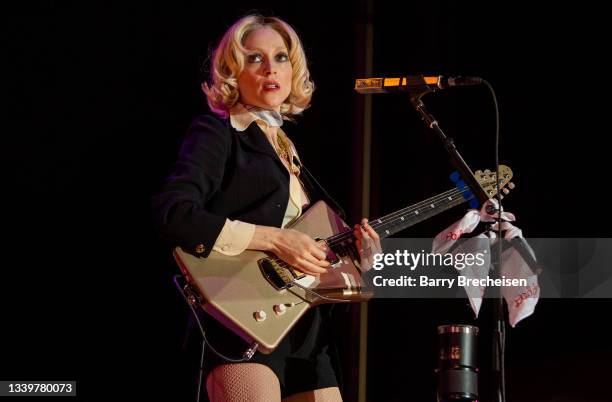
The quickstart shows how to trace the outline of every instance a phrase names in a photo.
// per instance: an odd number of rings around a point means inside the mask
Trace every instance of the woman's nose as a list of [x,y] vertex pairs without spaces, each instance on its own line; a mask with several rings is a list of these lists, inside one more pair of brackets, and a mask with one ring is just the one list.
[[277,70],[277,68],[276,64],[272,61],[268,61],[264,63],[264,74],[267,75],[276,74]]

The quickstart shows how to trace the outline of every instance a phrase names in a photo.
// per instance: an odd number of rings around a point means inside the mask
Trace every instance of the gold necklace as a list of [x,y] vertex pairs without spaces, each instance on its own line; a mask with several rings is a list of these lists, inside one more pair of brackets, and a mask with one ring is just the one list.
[[284,159],[288,162],[290,162],[289,158],[289,154],[287,144],[285,140],[278,130],[277,133],[277,139],[276,137],[277,146],[276,150],[278,155],[283,159]]
[[285,134],[279,129],[277,131],[277,146],[276,151],[280,158],[285,159],[290,167],[293,174],[299,177],[300,170],[293,162],[293,154],[291,146],[289,145],[289,141]]

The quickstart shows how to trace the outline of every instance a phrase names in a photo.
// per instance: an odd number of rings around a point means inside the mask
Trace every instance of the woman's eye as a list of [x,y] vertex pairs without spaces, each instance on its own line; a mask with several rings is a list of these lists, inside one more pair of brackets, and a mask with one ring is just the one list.
[[289,60],[288,55],[285,53],[281,53],[277,55],[276,58],[278,62],[285,62]]
[[259,54],[251,54],[253,55],[248,55],[247,59],[249,63],[257,63],[262,61],[262,56]]

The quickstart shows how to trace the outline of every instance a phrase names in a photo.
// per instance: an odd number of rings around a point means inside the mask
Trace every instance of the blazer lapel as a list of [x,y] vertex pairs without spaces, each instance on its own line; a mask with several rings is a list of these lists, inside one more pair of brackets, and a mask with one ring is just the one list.
[[256,123],[251,123],[247,129],[241,132],[236,132],[241,143],[254,151],[265,154],[271,157],[287,175],[289,174],[285,166],[282,162],[270,143],[265,134]]

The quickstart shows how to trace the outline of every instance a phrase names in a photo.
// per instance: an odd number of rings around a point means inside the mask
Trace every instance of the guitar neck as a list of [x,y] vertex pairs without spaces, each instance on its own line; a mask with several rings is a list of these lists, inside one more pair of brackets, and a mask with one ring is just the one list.
[[407,207],[374,220],[370,221],[372,228],[379,234],[380,238],[385,238],[432,217],[455,206],[459,205],[467,201],[460,192],[451,190],[418,203]]

